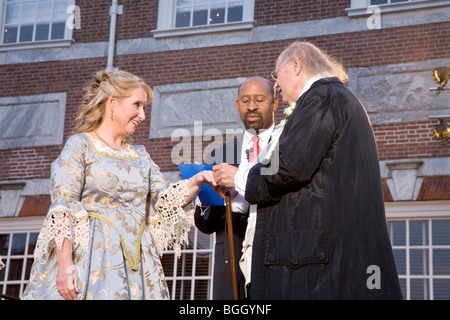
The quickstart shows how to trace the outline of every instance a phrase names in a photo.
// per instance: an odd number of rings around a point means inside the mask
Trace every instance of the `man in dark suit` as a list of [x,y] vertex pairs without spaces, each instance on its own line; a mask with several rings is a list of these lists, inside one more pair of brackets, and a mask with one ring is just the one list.
[[[252,77],[245,80],[238,89],[238,97],[236,101],[236,109],[240,116],[246,130],[243,135],[227,142],[220,150],[216,150],[212,153],[210,158],[205,159],[205,163],[216,164],[214,170],[221,173],[222,184],[232,192],[232,210],[235,254],[236,258],[236,270],[238,274],[239,294],[240,299],[244,299],[244,279],[239,267],[238,262],[241,255],[242,243],[245,233],[247,224],[248,204],[243,197],[233,192],[234,182],[234,176],[241,162],[254,162],[257,154],[268,145],[274,125],[274,112],[278,106],[278,99],[273,96],[272,84],[267,80],[261,77]],[[213,299],[233,299],[232,279],[226,229],[225,231],[226,217],[225,206],[212,206],[203,208],[197,207],[195,213],[195,223],[197,228],[204,233],[209,234],[216,233],[216,238],[213,289]],[[223,154],[223,163],[218,163],[216,151]],[[233,160],[227,163],[227,159]],[[257,139],[258,143],[253,142]]]
[[[379,164],[376,144],[370,122],[363,106],[356,96],[344,84],[347,80],[347,74],[340,64],[314,45],[303,42],[295,42],[282,52],[277,61],[273,76],[276,81],[275,87],[280,93],[284,102],[291,105],[287,112],[288,118],[277,142],[278,152],[274,152],[270,162],[266,164],[255,164],[245,176],[246,181],[243,188],[236,180],[236,190],[245,189],[245,199],[251,204],[257,204],[257,214],[252,245],[250,295],[252,299],[403,299],[386,225]],[[274,173],[266,174],[262,171],[276,161],[278,170]]]

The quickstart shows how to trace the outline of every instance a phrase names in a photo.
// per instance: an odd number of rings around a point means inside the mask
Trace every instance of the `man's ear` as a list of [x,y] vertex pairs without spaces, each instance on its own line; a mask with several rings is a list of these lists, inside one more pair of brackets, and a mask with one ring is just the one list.
[[240,110],[238,100],[236,100],[235,103],[237,113],[240,115]]
[[274,113],[277,109],[279,104],[279,100],[278,97],[274,97],[272,104],[273,109]]

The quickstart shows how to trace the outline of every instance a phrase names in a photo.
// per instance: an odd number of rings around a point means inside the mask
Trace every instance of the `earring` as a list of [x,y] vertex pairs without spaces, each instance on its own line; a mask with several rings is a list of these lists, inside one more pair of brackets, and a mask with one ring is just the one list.
[[114,111],[112,109],[111,111],[111,117],[110,118],[112,122],[113,120],[113,115]]

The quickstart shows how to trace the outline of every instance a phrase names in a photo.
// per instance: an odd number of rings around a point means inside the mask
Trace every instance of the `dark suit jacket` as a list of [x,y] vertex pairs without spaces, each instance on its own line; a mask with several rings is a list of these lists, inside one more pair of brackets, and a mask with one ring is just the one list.
[[[227,239],[227,234],[225,229],[226,221],[226,212],[225,206],[212,206],[207,217],[202,216],[200,208],[196,207],[194,218],[196,227],[202,232],[208,234],[216,233],[215,257],[213,287],[213,299],[218,300],[233,300],[233,296],[232,277],[230,265],[225,263],[225,260],[230,261]],[[236,264],[236,269],[238,277],[239,291],[240,299],[244,299],[244,278],[239,266],[239,259],[242,254],[242,242],[245,236],[245,232],[247,224],[247,214],[238,213],[232,212],[233,221],[234,241]],[[225,162],[233,165],[238,166],[240,161],[242,141],[242,135],[226,143],[221,149],[217,151],[222,153],[223,159],[213,151],[212,156],[218,161],[210,161],[210,159],[206,159],[206,163],[213,164]]]
[[334,78],[318,80],[299,100],[280,137],[279,144],[279,169],[274,175],[261,175],[262,164],[255,165],[249,172],[246,189],[246,198],[249,203],[258,205],[257,219],[252,258],[251,297],[255,299],[402,299],[402,294],[386,224],[379,163],[376,144],[370,122],[363,106],[356,96],[343,84]]

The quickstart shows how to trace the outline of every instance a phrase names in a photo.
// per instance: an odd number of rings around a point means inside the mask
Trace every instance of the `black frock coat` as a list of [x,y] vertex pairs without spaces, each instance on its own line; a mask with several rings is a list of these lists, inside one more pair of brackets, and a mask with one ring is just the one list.
[[386,224],[380,170],[377,149],[372,128],[364,107],[357,97],[343,84],[334,77],[316,81],[307,92],[301,96],[279,139],[279,168],[274,175],[261,175],[262,164],[255,165],[249,172],[246,188],[246,198],[249,203],[258,205],[256,228],[252,256],[251,299],[403,299]]

